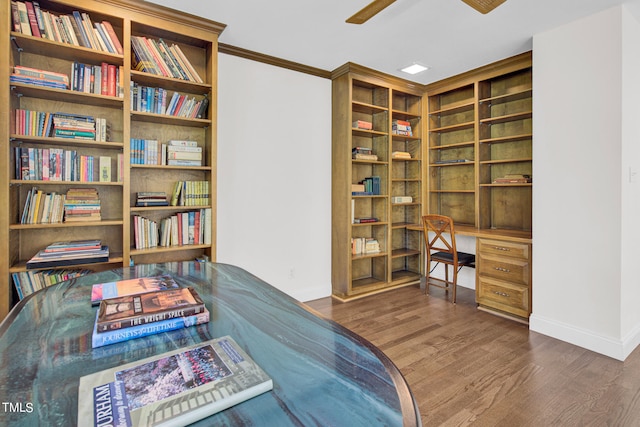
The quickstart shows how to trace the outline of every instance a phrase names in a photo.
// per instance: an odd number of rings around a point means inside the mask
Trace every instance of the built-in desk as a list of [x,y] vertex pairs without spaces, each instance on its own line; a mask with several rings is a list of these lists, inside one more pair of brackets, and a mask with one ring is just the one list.
[[[528,319],[531,312],[532,282],[531,267],[532,235],[530,231],[483,229],[465,225],[455,225],[455,234],[476,237],[476,300],[479,309],[483,310],[521,322],[528,323]],[[415,230],[422,230],[421,226],[415,226]]]
[[[145,265],[93,274],[44,289],[29,296],[14,308],[0,326],[0,402],[0,425],[43,426],[91,425],[91,420],[77,420],[78,384],[81,376],[229,334],[273,379],[274,389],[203,420],[194,425],[327,426],[415,426],[420,424],[420,417],[407,384],[398,370],[383,353],[367,341],[335,323],[320,317],[290,297],[240,268],[221,264],[182,262],[153,265]],[[96,310],[90,303],[91,284],[158,274],[170,274],[182,285],[195,287],[211,313],[211,321],[206,324],[92,349],[91,336]]]

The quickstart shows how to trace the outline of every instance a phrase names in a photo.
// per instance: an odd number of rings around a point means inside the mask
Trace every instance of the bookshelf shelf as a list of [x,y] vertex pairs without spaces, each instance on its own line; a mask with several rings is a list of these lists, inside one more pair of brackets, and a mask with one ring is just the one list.
[[[89,238],[99,239],[111,252],[109,262],[82,266],[96,271],[130,264],[190,260],[204,254],[215,261],[215,244],[183,246],[178,249],[130,250],[135,240],[132,218],[136,213],[154,216],[211,207],[185,207],[133,208],[137,191],[163,191],[170,195],[176,181],[207,181],[211,199],[216,200],[215,162],[217,149],[215,134],[218,37],[225,25],[163,7],[134,0],[88,0],[81,2],[69,0],[40,0],[38,4],[41,11],[57,16],[72,16],[73,12],[85,13],[95,23],[111,28],[123,49],[122,53],[85,47],[82,43],[34,36],[13,27],[11,2],[2,2],[0,15],[5,17],[0,27],[0,64],[0,97],[8,107],[7,120],[0,121],[3,153],[0,157],[0,169],[8,171],[0,180],[0,195],[10,208],[0,213],[0,293],[0,319],[19,301],[11,279],[11,273],[26,271],[26,261],[51,242]],[[96,181],[19,180],[15,172],[24,160],[24,148],[37,149],[39,154],[54,148],[77,152],[77,156],[111,157],[111,182],[97,181],[99,167],[94,172]],[[18,224],[28,195],[34,187],[44,192],[65,194],[70,188],[97,188],[101,202],[101,221],[45,224]],[[59,112],[105,119],[108,126],[107,142],[25,135],[16,131],[15,114],[17,110],[47,113]],[[112,66],[109,71],[110,90],[120,85],[114,96],[105,95],[101,88],[92,87],[92,93],[38,86],[9,80],[17,65],[50,73],[66,74],[72,84],[74,63],[83,64],[94,74],[105,64]],[[144,166],[131,164],[131,138],[142,139],[196,141],[203,153],[202,166]],[[163,89],[168,93],[178,93],[197,100],[208,97],[208,110],[201,120],[133,111],[131,104],[133,83]],[[192,67],[184,77],[194,81],[152,75],[131,65],[136,61],[132,40],[138,36],[165,41],[170,49],[181,52],[180,66]],[[212,209],[210,233],[206,240],[216,242],[216,216]],[[196,73],[203,82],[195,82]],[[118,183],[118,171],[122,179]]]
[[61,59],[82,62],[92,62],[101,61],[122,65],[124,60],[124,56],[94,49],[62,43],[55,41],[14,32],[10,32],[10,36],[12,41],[20,50],[37,55],[54,56]]
[[165,247],[158,247],[146,249],[131,249],[130,251],[132,256],[141,255],[147,255],[161,253],[168,253],[180,251],[191,250],[197,250],[210,249],[211,245],[200,244],[202,245],[181,245]]
[[16,95],[47,100],[83,104],[87,104],[100,107],[122,108],[123,103],[123,99],[118,97],[94,94],[62,89],[48,88],[19,83],[11,83],[11,89]]
[[[105,262],[94,263],[86,264],[78,264],[71,266],[65,268],[97,268],[101,270],[107,269],[111,265],[118,265],[122,264],[123,260],[122,256],[116,255],[114,256],[110,256],[109,261]],[[37,269],[26,269],[26,262],[24,260],[10,267],[9,272],[14,273],[29,271],[45,270],[49,268]]]
[[54,228],[87,227],[121,226],[123,225],[123,220],[103,220],[101,221],[68,222],[57,223],[35,224],[10,224],[10,230],[28,230],[49,229]]
[[63,138],[45,137],[39,137],[15,134],[11,134],[9,138],[11,142],[17,142],[39,144],[50,146],[67,146],[93,148],[101,148],[117,150],[122,150],[124,145],[122,142],[115,142],[113,141],[103,142],[80,140],[76,140]]

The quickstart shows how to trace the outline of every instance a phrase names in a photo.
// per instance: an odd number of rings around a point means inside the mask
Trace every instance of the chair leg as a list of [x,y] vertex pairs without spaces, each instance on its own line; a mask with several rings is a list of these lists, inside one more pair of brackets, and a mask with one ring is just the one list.
[[453,287],[452,302],[454,304],[456,304],[456,299],[457,283],[457,279],[458,269],[454,267],[456,267],[457,266],[452,266],[453,270],[453,280],[451,286]]

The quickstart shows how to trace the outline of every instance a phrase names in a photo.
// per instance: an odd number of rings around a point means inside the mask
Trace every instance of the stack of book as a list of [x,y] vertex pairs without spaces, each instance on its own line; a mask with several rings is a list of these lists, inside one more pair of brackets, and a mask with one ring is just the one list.
[[410,153],[409,152],[399,151],[395,151],[393,152],[392,153],[392,158],[395,159],[410,159],[412,158]]
[[352,127],[356,129],[370,130],[374,129],[372,123],[367,121],[361,120],[357,120],[352,122]]
[[65,138],[87,140],[96,140],[96,122],[95,118],[91,116],[65,113],[58,112],[53,114],[53,131],[51,136],[59,138]]
[[136,207],[161,206],[168,206],[167,193],[165,192],[136,192]]
[[107,21],[93,22],[88,14],[75,11],[70,14],[57,14],[41,9],[37,1],[15,1],[11,0],[13,31],[58,42],[65,43],[122,55],[123,48],[111,24]]
[[379,242],[375,239],[370,237],[355,237],[351,239],[352,253],[353,255],[372,254],[380,252],[380,246]]
[[531,175],[527,174],[507,174],[502,177],[494,179],[493,183],[498,184],[516,184],[531,183],[532,179]]
[[61,223],[63,218],[65,195],[54,192],[46,194],[34,186],[27,194],[21,218],[21,224],[36,224]]
[[58,89],[69,89],[69,77],[65,74],[44,70],[24,66],[16,65],[13,72],[10,76],[10,81],[16,83],[20,83],[51,88]]
[[204,82],[193,66],[184,54],[179,46],[175,44],[169,45],[162,39],[156,40],[140,36],[132,36],[131,41],[133,52],[133,66],[135,70],[150,73],[155,75],[202,83]]
[[209,322],[210,315],[198,293],[191,287],[180,287],[169,274],[97,284],[92,287],[92,305],[99,305],[96,315],[92,337],[93,348],[172,330]]
[[392,120],[392,134],[396,135],[409,136],[413,136],[411,124],[410,122],[403,120]]
[[101,204],[97,189],[93,188],[70,188],[67,192],[64,202],[64,222],[101,221]]
[[379,157],[375,154],[373,154],[372,148],[363,147],[354,147],[352,150],[352,159],[377,161]]
[[102,245],[100,240],[81,240],[75,241],[56,242],[50,245],[40,251],[26,263],[26,269],[36,269],[75,265],[108,262],[109,256],[109,249],[107,245]]
[[167,145],[166,150],[166,164],[174,166],[202,166],[203,152],[202,147],[198,146],[197,141],[183,140],[170,140]]
[[11,274],[19,299],[21,299],[36,291],[63,281],[88,274],[93,272],[91,270],[83,269],[57,269],[53,270],[33,271],[16,272]]

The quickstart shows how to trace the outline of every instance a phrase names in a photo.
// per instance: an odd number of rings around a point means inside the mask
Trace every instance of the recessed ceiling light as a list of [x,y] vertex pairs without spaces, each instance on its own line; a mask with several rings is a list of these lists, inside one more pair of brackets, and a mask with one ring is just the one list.
[[429,67],[416,63],[414,63],[410,65],[401,69],[403,72],[414,75],[424,71],[428,69]]

